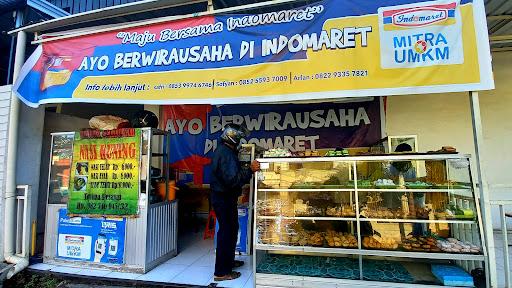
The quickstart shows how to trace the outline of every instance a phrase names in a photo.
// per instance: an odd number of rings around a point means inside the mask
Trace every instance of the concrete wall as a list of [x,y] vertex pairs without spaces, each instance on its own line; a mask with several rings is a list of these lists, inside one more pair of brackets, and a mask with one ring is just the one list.
[[45,115],[44,107],[42,106],[36,109],[21,104],[20,109],[18,135],[18,150],[16,168],[16,181],[17,185],[29,185],[32,190],[32,199],[30,204],[31,214],[31,223],[40,221],[37,213],[37,209],[40,195],[39,186],[41,158],[43,141],[44,113]]
[[[33,193],[31,205],[32,211],[36,211],[37,203],[37,193],[39,185],[39,173],[42,138],[42,130],[44,122],[44,108],[33,109],[21,104],[20,111],[20,119],[24,120],[19,122],[18,160],[17,158],[16,180],[18,185],[31,185]],[[5,176],[7,141],[7,135],[11,94],[11,86],[2,86],[0,89],[0,216],[0,225],[2,233],[0,233],[0,260],[3,261],[3,244],[4,210]],[[32,213],[32,220],[36,219],[38,213]]]
[[[419,151],[437,150],[446,145],[453,146],[460,152],[474,154],[473,138],[469,97],[467,93],[397,96],[388,98],[386,122],[386,128],[388,135],[407,135],[414,134],[418,135]],[[512,168],[512,154],[507,148],[512,147],[512,87],[510,83],[512,76],[512,52],[493,53],[493,65],[495,76],[496,90],[480,92],[481,115],[483,124],[484,144],[483,159],[485,172],[487,176],[491,190],[491,199],[512,199],[512,179],[509,172]],[[497,228],[497,217],[493,217]]]
[[512,52],[503,52],[493,54],[496,89],[491,91],[483,92],[481,94],[482,117],[485,149],[485,166],[487,174],[493,193],[492,195],[494,199],[512,199],[512,178],[510,172],[512,169],[512,154],[510,150],[512,147],[512,80]]

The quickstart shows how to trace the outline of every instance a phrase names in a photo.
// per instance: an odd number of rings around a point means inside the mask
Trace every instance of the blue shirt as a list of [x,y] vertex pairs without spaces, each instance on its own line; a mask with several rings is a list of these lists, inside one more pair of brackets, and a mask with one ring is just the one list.
[[[404,174],[403,172],[404,180],[407,181],[411,181],[416,180],[416,173],[414,165],[413,167],[412,165],[410,169],[408,169]],[[389,165],[389,173],[388,177],[392,178],[396,177],[400,175],[400,173],[393,165]]]

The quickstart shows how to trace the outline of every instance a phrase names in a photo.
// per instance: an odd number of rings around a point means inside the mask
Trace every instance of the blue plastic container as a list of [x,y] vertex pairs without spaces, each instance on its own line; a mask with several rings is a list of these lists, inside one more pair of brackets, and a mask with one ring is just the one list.
[[431,270],[434,276],[440,280],[445,286],[470,287],[474,287],[474,282],[472,276],[462,269],[458,267],[454,266],[444,265],[432,265]]

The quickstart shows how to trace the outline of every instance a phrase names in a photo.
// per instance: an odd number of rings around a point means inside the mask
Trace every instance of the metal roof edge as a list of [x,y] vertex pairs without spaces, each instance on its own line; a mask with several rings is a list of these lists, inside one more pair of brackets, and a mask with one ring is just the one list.
[[168,8],[176,6],[182,6],[201,2],[205,2],[208,0],[143,0],[141,1],[107,7],[90,11],[70,15],[46,21],[25,26],[9,31],[8,34],[13,34],[21,31],[30,32],[40,32],[72,25],[94,21],[114,17],[145,12],[164,8]]
[[71,15],[71,14],[56,6],[44,0],[27,0],[27,5],[50,16],[54,18],[59,18]]

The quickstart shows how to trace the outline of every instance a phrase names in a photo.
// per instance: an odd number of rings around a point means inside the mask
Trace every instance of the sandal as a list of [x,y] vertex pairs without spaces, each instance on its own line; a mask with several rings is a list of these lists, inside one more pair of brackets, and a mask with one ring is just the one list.
[[236,260],[234,262],[234,268],[238,268],[244,265],[244,261]]
[[223,276],[214,276],[214,281],[219,282],[221,281],[232,280],[239,278],[241,275],[241,273],[240,272],[232,271],[232,272],[227,274]]

